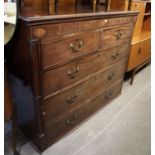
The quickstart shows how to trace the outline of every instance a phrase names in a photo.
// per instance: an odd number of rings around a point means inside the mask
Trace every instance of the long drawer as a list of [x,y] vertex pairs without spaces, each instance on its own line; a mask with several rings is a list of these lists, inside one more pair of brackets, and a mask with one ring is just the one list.
[[100,94],[95,97],[94,99],[90,100],[78,109],[72,112],[64,117],[59,119],[56,121],[50,126],[45,129],[45,133],[47,134],[47,144],[51,144],[58,140],[59,139],[66,133],[76,126],[84,120],[93,113],[103,106],[112,99],[120,94],[122,85],[122,81],[119,81],[117,82],[109,88],[104,91]]
[[131,24],[127,25],[121,26],[117,28],[115,28],[110,30],[102,31],[101,39],[101,43],[102,47],[104,50],[110,48],[120,45],[124,45],[125,47],[125,43],[127,45],[129,44],[124,42],[128,42],[127,41],[129,42],[131,39],[131,37],[133,29],[131,25]]
[[80,105],[81,105],[87,100],[91,97],[96,95],[101,92],[110,85],[116,81],[123,78],[123,74],[124,74],[126,60],[123,60],[110,67],[109,67],[105,70],[101,71],[86,79],[77,85],[69,89],[52,96],[44,101],[44,109],[46,113],[45,118],[45,123],[48,124],[62,115],[63,115],[72,109],[76,108]]
[[121,25],[129,23],[133,23],[134,22],[136,17],[128,16],[130,17],[114,18],[103,19],[91,20],[81,21],[67,22],[55,24],[51,24],[41,25],[32,28],[32,35],[34,38],[38,38],[42,40],[45,40],[60,36],[67,35],[74,33],[80,32],[83,31],[88,31],[96,29],[105,28],[113,26]]
[[100,47],[100,33],[99,31],[95,32],[97,31],[89,33],[88,33],[81,35],[77,35],[72,37],[66,38],[62,38],[51,41],[46,42],[42,42],[41,45],[42,64],[43,69],[47,68],[56,64],[58,64],[80,56],[85,55],[91,52],[93,52],[99,49]]
[[106,67],[123,59],[128,56],[130,48],[130,47],[129,43],[127,46],[121,45],[120,47],[116,47],[111,49],[106,50],[103,52],[97,52],[81,59],[75,61],[59,67],[57,67],[51,70],[44,72],[42,77],[43,81],[43,96],[45,97],[65,87],[75,83],[76,82],[100,70],[105,68]]

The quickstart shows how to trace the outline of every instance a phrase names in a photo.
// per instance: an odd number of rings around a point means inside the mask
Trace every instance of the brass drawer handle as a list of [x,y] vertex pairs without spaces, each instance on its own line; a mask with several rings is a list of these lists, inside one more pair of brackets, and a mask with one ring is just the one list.
[[77,66],[75,70],[73,69],[68,70],[68,75],[70,78],[71,79],[75,78],[77,74],[80,70],[79,66],[78,68]]
[[111,57],[113,60],[117,60],[115,59],[120,55],[117,53],[115,53],[111,55]]
[[84,45],[82,40],[75,40],[75,42],[74,43],[70,43],[69,49],[73,52],[75,53],[80,51],[81,47],[82,49]]
[[112,73],[112,74],[108,76],[108,80],[110,81],[115,77],[115,73]]
[[120,39],[123,34],[123,32],[115,32],[115,35],[116,39]]
[[67,120],[66,123],[67,125],[71,125],[75,123],[78,118],[76,114],[74,117],[73,115],[73,118]]
[[79,95],[80,94],[76,93],[71,97],[67,97],[66,102],[67,100],[67,103],[71,104],[75,102]]
[[107,92],[105,94],[105,98],[108,99],[112,97],[112,91]]

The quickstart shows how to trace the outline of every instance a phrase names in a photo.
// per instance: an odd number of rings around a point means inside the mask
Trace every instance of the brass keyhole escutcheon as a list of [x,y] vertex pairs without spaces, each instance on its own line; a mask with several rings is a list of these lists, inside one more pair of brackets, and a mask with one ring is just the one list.
[[143,49],[139,48],[138,53],[139,54],[141,54],[142,50]]

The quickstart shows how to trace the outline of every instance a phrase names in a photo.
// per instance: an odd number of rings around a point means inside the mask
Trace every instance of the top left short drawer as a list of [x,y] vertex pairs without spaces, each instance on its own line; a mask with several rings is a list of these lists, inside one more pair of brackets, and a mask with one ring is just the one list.
[[46,42],[41,42],[41,50],[42,64],[42,68],[45,69],[56,65],[59,64],[70,61],[71,60],[88,54],[89,53],[97,51],[100,47],[100,33],[99,31],[95,31],[95,32],[86,33],[81,35],[76,35],[71,37],[59,38],[58,39]]

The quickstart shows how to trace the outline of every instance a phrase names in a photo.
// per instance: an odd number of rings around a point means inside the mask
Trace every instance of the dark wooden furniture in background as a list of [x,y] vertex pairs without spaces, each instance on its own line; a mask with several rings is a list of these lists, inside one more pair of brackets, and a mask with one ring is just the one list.
[[[21,0],[19,1],[20,7],[20,13],[22,10],[26,10],[29,11],[30,7],[34,9],[41,10],[45,10],[43,11],[50,15],[61,14],[67,14],[76,13],[78,10],[78,13],[90,12],[111,11],[123,11],[128,9],[128,4],[125,2],[128,0],[120,0],[116,2],[115,0],[38,0]],[[37,12],[35,12],[36,14],[37,16]]]
[[131,45],[132,45],[127,70],[127,72],[132,71],[131,81],[130,84],[132,84],[134,79],[135,73],[137,70],[145,65],[150,62],[151,56],[151,1],[145,1],[135,0],[137,1],[132,1],[131,4],[130,9],[135,11],[139,11],[140,12],[138,16],[136,24],[134,30],[132,41]]
[[[44,150],[92,114],[121,93],[122,84],[130,49],[130,43],[134,25],[136,21],[138,12],[92,12],[91,8],[88,14],[88,8],[84,6],[69,12],[67,12],[58,9],[59,15],[48,16],[48,10],[21,7],[18,22],[18,27],[14,38],[8,47],[8,51],[12,49],[12,51],[7,53],[6,55],[10,76],[10,80],[12,92],[16,105],[18,126],[33,142],[37,146],[40,151]],[[73,12],[77,14],[72,14]]]

